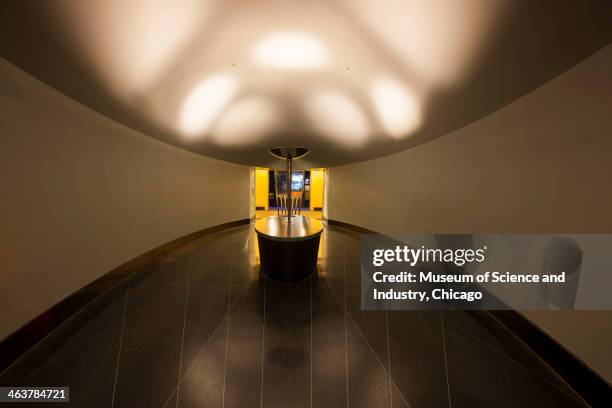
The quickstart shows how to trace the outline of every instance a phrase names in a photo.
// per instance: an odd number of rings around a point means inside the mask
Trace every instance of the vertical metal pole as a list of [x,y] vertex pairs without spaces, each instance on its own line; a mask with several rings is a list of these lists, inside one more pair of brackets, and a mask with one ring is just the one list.
[[292,163],[292,159],[290,155],[289,156],[287,160],[287,199],[288,217],[287,222],[288,220],[288,228],[290,228],[291,220],[292,206],[291,183]]

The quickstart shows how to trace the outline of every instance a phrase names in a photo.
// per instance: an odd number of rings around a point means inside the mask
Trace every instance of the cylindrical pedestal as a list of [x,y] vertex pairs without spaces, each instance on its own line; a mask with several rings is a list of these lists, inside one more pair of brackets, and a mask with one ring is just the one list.
[[261,266],[262,270],[270,277],[275,280],[285,282],[295,282],[300,281],[308,277],[316,271],[319,244],[322,231],[322,223],[318,220],[312,218],[294,215],[289,228],[287,218],[283,217],[271,216],[258,221],[255,228],[257,234]]
[[262,270],[271,278],[278,281],[289,282],[298,282],[308,277],[316,271],[317,265],[317,259],[320,235],[315,236],[304,240],[294,242],[273,240],[258,234],[258,238],[261,266]]

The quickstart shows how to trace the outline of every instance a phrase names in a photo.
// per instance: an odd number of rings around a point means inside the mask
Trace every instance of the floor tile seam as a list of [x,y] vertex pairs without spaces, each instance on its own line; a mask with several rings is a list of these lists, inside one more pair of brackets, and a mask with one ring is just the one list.
[[129,286],[125,293],[125,299],[123,317],[122,325],[120,333],[119,346],[118,352],[114,378],[113,390],[111,402],[111,408],[113,408],[115,403],[116,397],[117,386],[119,374],[121,353],[123,342],[124,335],[125,325],[127,318],[126,313],[127,315],[127,308],[129,292]]
[[[382,361],[373,348],[365,336],[365,335],[351,314],[343,304],[341,300],[327,279],[328,278],[323,278],[326,282],[330,288],[332,292],[341,306],[346,312],[351,321],[357,329],[360,335],[381,367],[387,375],[390,375],[387,370]],[[391,377],[394,387],[399,394],[403,401],[406,406],[410,406],[402,392],[397,385],[396,381]]]
[[224,367],[223,389],[222,392],[222,407],[225,407],[225,394],[227,374],[228,347],[229,343],[229,328],[230,314],[231,298],[232,276],[232,266],[233,262],[231,257],[230,259],[229,270],[228,287],[227,292],[228,298],[226,316],[227,314],[226,323],[226,335],[225,344]]
[[[49,333],[40,339],[34,344],[23,354],[8,366],[0,373],[0,377],[6,373],[22,359],[26,356],[29,351],[32,350],[39,345],[52,334],[57,330],[61,328],[75,317],[80,313],[89,305],[93,303],[128,279],[131,274],[122,278],[109,288],[101,293],[99,295],[92,299],[76,311],[68,318],[63,321]],[[118,323],[114,322],[113,324]]]
[[450,387],[449,370],[447,354],[446,340],[446,336],[444,322],[444,315],[445,314],[441,313],[440,318],[441,326],[442,340],[444,360],[445,374],[445,379],[446,383],[447,393],[449,408],[452,408],[451,395]]
[[[223,315],[223,316],[215,328],[215,329],[207,341],[200,350],[194,359],[195,360],[208,345],[208,344],[214,335],[221,325],[225,320],[233,311],[239,300],[244,296],[246,292],[246,288],[253,282],[249,281],[242,287],[238,295],[234,301],[233,301],[231,306],[230,311]],[[181,379],[181,383],[182,382],[193,366],[193,361],[191,365]]]
[[263,283],[264,290],[263,291],[263,308],[262,331],[262,338],[261,361],[261,374],[260,397],[260,408],[263,408],[264,379],[264,368],[265,346],[265,337],[266,315],[266,305],[267,301],[266,296],[266,282],[264,278]]
[[184,341],[186,324],[187,318],[190,287],[190,281],[191,265],[192,257],[189,253],[187,263],[188,261],[187,272],[187,279],[185,293],[185,298],[183,318],[183,324],[181,336],[181,345],[179,357],[178,372],[177,379],[176,396],[176,407],[178,407],[180,394],[180,378],[182,369],[182,365],[184,345]]
[[[176,387],[171,394],[169,396],[165,402],[162,406],[162,408],[166,408],[168,404],[171,400],[174,395],[178,392],[178,389]],[[178,394],[177,396],[177,405],[178,403]]]
[[113,328],[120,324],[121,324],[122,320],[118,320],[113,323],[105,328],[82,341],[43,364],[42,366],[38,367],[15,381],[25,380],[35,374],[41,370],[58,361],[80,348],[88,343],[105,334]]
[[[129,280],[138,272],[134,272],[122,278],[122,279],[93,299],[81,308],[69,318],[56,327],[56,328],[34,345],[30,350],[32,350],[51,335],[57,331],[79,314],[84,312],[86,309],[100,298],[114,289],[123,282],[127,285],[126,292],[127,293],[131,287]],[[119,319],[118,319],[109,324],[103,329],[84,340],[48,363],[45,364],[45,366],[50,363],[55,361],[102,334],[114,326],[122,322],[123,320],[123,316]],[[129,313],[124,316],[128,319],[148,308],[161,299],[175,291],[182,288],[187,282],[179,284],[180,286],[153,299],[153,300],[150,304],[141,307]],[[4,371],[0,375],[4,374],[11,367],[27,355],[26,353],[14,362]],[[28,374],[28,376],[44,367],[43,366]]]
[[143,313],[142,312],[147,310],[158,305],[160,301],[170,296],[171,295],[175,294],[181,290],[185,290],[183,288],[189,284],[185,281],[175,288],[151,299],[150,303],[142,306],[126,314],[128,320],[132,319],[136,315]]
[[310,407],[313,408],[313,280],[312,276],[309,283],[310,291],[310,346],[310,385],[309,383],[310,389]]
[[499,323],[504,330],[511,336],[529,350],[530,350],[535,357],[543,364],[547,367],[556,375],[557,379],[566,385],[575,395],[575,397],[588,406],[590,406],[586,400],[560,375],[551,365],[538,354],[532,350],[526,342],[515,333],[511,330],[502,322],[493,315],[489,313],[489,314],[495,321]]
[[389,326],[388,311],[385,303],[385,312],[386,334],[387,356],[388,363],[389,383],[390,406],[390,408],[393,408],[393,392],[392,373],[391,362],[390,347],[389,330]]
[[[381,367],[387,374],[393,386],[400,396],[405,405],[409,407],[410,405],[392,377],[391,372],[386,369],[383,364],[382,361],[375,351],[363,332],[349,311],[345,300],[344,304],[340,301],[339,297],[335,290],[330,284],[328,279],[324,278],[326,281],[332,292],[345,311],[346,314],[357,329],[365,343],[366,343],[371,352],[375,357]],[[328,229],[337,230],[345,236],[358,240],[355,236],[348,234],[340,228],[337,228],[333,226],[327,226]],[[343,244],[343,256],[344,276],[346,280],[346,246]],[[327,259],[335,259],[340,257],[331,257]],[[390,399],[392,400],[393,396],[389,395]],[[358,237],[362,237],[361,233]],[[389,364],[390,362],[390,356],[389,358]]]
[[[346,407],[348,408],[349,404],[349,374],[348,351],[348,326],[347,309],[345,308],[344,318],[345,332],[345,348],[346,382]],[[343,250],[343,278],[344,300],[345,305],[347,301],[346,276],[346,255],[344,247]]]
[[[224,322],[228,315],[227,312],[217,324],[215,328],[207,340],[197,353],[186,372],[180,379],[180,383],[182,383],[190,372],[194,365],[196,360],[207,347],[212,339],[214,337],[218,330]],[[232,306],[230,312],[232,311],[239,300],[245,292],[245,290],[251,282],[249,281],[244,285]],[[176,392],[178,387],[175,387],[169,397],[164,407],[165,407],[167,403]]]
[[225,320],[226,316],[224,316],[219,322],[207,340],[194,358],[191,365],[186,371],[184,375],[180,378],[177,384],[173,389],[162,408],[165,408],[172,397],[176,394],[178,389],[178,385],[181,384],[190,372],[195,362],[200,355],[208,346],[210,342],[215,335],[222,324]]

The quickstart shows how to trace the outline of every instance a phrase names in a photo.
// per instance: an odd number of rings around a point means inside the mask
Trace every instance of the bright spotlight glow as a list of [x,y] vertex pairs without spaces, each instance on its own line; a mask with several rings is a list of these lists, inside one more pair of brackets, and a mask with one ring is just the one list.
[[233,98],[238,88],[238,82],[234,76],[230,74],[219,74],[208,78],[193,89],[185,101],[180,114],[180,127],[185,134],[192,136],[200,134],[208,129],[216,118]]
[[328,92],[324,93],[315,94],[308,102],[306,111],[313,126],[317,131],[324,135],[331,137],[338,143],[349,146],[358,146],[363,144],[367,140],[369,131],[369,126],[363,113],[359,106],[352,100],[344,95],[337,93]]
[[317,68],[323,65],[327,62],[329,56],[327,50],[316,37],[306,33],[293,31],[286,31],[268,35],[259,41],[252,50],[251,57],[257,64],[268,67],[279,69],[292,69],[296,70]]
[[228,146],[246,143],[253,143],[260,140],[275,127],[281,122],[281,116],[279,111],[275,105],[266,99],[254,97],[249,97],[229,106],[227,110],[219,119],[213,130],[213,136],[219,144]]
[[372,85],[371,92],[372,99],[377,113],[383,127],[388,135],[396,139],[400,139],[407,136],[421,125],[422,117],[420,106],[415,96],[398,82],[387,78],[382,78],[374,81]]
[[91,2],[74,1],[70,0],[52,4],[46,4],[52,12],[47,15],[57,15],[58,19],[54,22],[69,42],[74,43],[78,48],[79,56],[84,56],[96,71],[102,81],[117,95],[128,98],[146,91],[152,87],[158,86],[164,72],[169,69],[174,69],[179,62],[175,60],[208,20],[213,9],[211,2],[193,0],[185,1],[133,0],[122,2],[111,0],[99,0]]

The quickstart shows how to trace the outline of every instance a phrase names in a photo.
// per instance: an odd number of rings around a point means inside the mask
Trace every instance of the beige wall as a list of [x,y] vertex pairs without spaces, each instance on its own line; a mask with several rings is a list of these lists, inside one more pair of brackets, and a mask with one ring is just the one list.
[[[612,45],[608,47],[536,90],[483,119],[426,144],[386,157],[357,164],[330,168],[329,218],[351,223],[384,233],[506,233],[513,232],[536,233],[612,233]],[[612,311],[596,313],[561,312],[549,313],[524,312],[527,316],[612,382],[612,351],[609,346],[612,335]]]
[[0,60],[0,215],[0,340],[66,296],[119,265],[157,246],[200,229],[230,221],[249,217],[249,168],[207,158],[172,147],[122,126],[86,108],[25,74],[4,60]]

